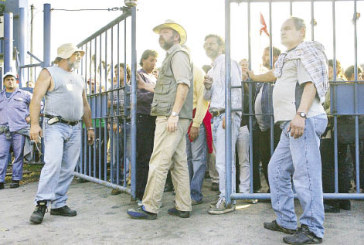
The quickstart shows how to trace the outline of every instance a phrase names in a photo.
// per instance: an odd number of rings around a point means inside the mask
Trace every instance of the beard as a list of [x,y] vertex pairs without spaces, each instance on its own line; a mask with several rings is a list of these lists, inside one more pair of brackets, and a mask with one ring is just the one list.
[[159,39],[159,43],[161,47],[165,50],[169,50],[174,44],[173,40],[172,39],[168,40],[166,40],[161,37]]
[[68,59],[68,65],[71,70],[75,70],[79,68],[80,64],[80,61],[78,61],[70,62]]
[[206,52],[207,56],[212,59],[215,59],[219,54],[220,53],[216,50],[212,49],[207,49]]

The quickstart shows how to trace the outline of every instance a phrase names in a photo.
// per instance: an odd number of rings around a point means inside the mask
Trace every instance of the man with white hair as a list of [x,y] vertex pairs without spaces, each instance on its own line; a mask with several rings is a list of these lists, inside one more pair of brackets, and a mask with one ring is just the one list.
[[140,219],[156,219],[161,203],[168,171],[171,170],[171,175],[176,194],[175,199],[175,207],[168,210],[168,213],[182,218],[188,218],[192,209],[191,202],[189,176],[186,152],[186,136],[189,125],[192,118],[193,96],[193,80],[192,67],[189,52],[180,45],[185,44],[187,36],[185,29],[174,21],[168,20],[166,22],[156,27],[152,30],[159,35],[159,44],[167,53],[162,65],[156,85],[145,83],[138,76],[138,86],[154,93],[151,111],[151,115],[157,117],[156,120],[154,147],[149,166],[148,180],[142,202],[142,206],[138,210],[130,209],[127,213],[131,218]]
[[[272,206],[276,214],[276,220],[263,223],[266,229],[292,234],[283,238],[284,242],[290,244],[320,244],[324,235],[324,210],[321,171],[320,136],[325,131],[327,124],[327,116],[322,105],[328,88],[327,59],[322,44],[315,42],[304,41],[306,30],[305,21],[296,17],[291,17],[284,22],[281,28],[281,42],[288,49],[280,55],[275,65],[275,69],[264,74],[253,76],[257,80],[262,82],[275,81],[273,93],[274,123],[280,125],[282,132],[279,143],[272,156],[268,166],[268,172]],[[292,181],[303,211],[300,220],[301,227],[297,228],[297,219],[294,206],[294,195]]]
[[[94,129],[92,128],[91,113],[90,107],[87,101],[85,87],[85,83],[82,77],[75,73],[85,52],[77,49],[73,44],[67,43],[59,47],[57,51],[56,66],[48,67],[41,71],[36,83],[30,107],[31,128],[30,129],[30,138],[36,142],[40,142],[40,137],[44,136],[44,160],[45,164],[42,169],[37,192],[35,199],[36,205],[35,210],[29,220],[36,225],[42,223],[44,215],[49,204],[52,206],[50,213],[51,215],[72,216],[76,216],[77,212],[69,208],[66,204],[67,198],[66,194],[72,181],[74,170],[79,158],[81,145],[81,133],[82,127],[81,118],[87,127],[88,143],[93,145],[94,137]],[[41,100],[45,95],[45,100],[43,132],[39,124],[39,117]]]

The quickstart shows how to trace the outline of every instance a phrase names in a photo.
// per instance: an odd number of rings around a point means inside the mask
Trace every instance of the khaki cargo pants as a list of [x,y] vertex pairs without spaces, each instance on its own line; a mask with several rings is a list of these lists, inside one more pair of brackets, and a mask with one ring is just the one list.
[[171,170],[171,175],[174,188],[176,193],[175,200],[176,208],[181,211],[192,211],[190,192],[190,184],[186,152],[186,136],[190,121],[189,119],[179,119],[176,132],[171,133],[167,131],[167,123],[168,117],[164,116],[158,116],[156,120],[156,124],[153,153],[150,160],[149,167],[148,180],[142,202],[146,211],[154,213],[158,213],[161,203],[168,171]]

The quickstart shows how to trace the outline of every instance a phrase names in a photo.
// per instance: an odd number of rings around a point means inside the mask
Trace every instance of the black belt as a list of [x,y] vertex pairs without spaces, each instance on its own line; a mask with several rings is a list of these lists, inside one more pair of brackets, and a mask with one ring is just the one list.
[[225,109],[220,109],[222,110],[214,110],[209,112],[213,115],[211,116],[215,117],[218,116],[224,113],[225,113]]
[[54,116],[46,114],[43,116],[50,119],[54,118],[58,118],[58,122],[60,122],[68,125],[73,126],[77,125],[80,121],[69,121],[65,120],[59,116]]

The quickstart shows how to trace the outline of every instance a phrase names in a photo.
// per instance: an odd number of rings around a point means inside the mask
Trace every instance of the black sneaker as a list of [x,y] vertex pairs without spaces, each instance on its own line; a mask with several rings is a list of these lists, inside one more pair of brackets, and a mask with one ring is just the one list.
[[322,243],[322,238],[317,237],[314,233],[310,231],[306,225],[301,225],[301,226],[298,230],[294,235],[288,236],[283,238],[283,241],[288,244],[318,244]]
[[51,209],[50,214],[53,215],[65,216],[70,217],[75,216],[77,215],[77,211],[75,210],[71,210],[67,205],[65,206],[64,206],[60,208],[55,209]]
[[264,222],[264,228],[274,231],[277,231],[282,232],[288,234],[293,234],[297,231],[293,229],[288,229],[281,226],[277,224],[276,220],[275,220],[271,222]]
[[35,209],[30,218],[30,222],[35,223],[33,224],[38,224],[42,223],[42,221],[46,212],[47,212],[47,201],[41,200],[42,201],[37,201],[37,205]]
[[10,183],[10,188],[18,188],[19,186],[19,180],[12,180],[12,183]]
[[135,209],[128,209],[127,213],[131,218],[136,219],[140,219],[155,220],[157,218],[157,214],[155,213],[147,212],[144,208],[144,206],[142,206]]
[[4,189],[4,183],[0,183],[0,189]]
[[183,218],[189,218],[190,216],[190,211],[182,211],[176,209],[176,208],[172,208],[168,210],[168,214],[176,216]]
[[326,204],[324,202],[324,209],[325,213],[340,213],[340,208],[337,207],[332,205]]

